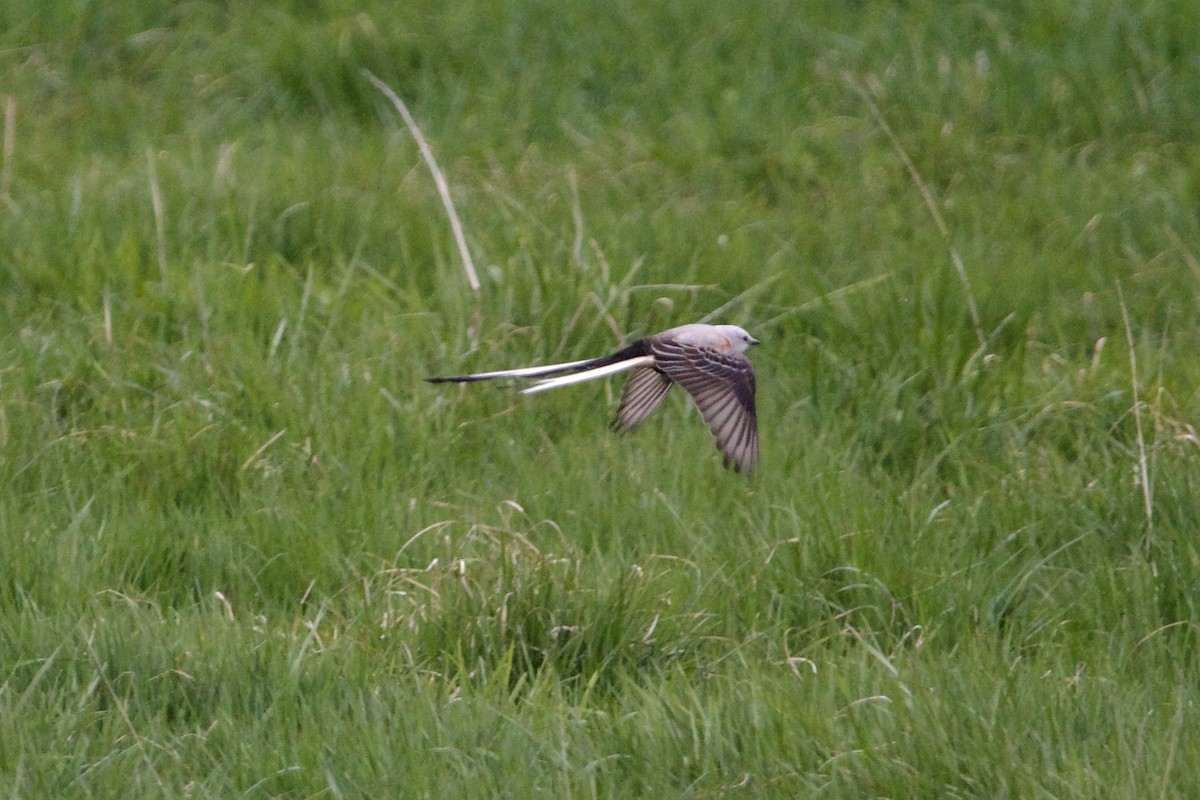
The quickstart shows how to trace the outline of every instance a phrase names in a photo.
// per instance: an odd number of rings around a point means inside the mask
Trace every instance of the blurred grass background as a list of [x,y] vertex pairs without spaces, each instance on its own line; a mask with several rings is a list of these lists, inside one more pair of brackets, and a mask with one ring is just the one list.
[[[843,3],[427,2],[12,2],[0,6],[0,94],[6,121],[0,196],[0,790],[13,797],[684,796],[1194,797],[1200,789],[1198,633],[1197,302],[1200,297],[1200,34],[1190,2]],[[427,387],[423,376],[600,355],[641,334],[713,315],[754,333],[764,464],[749,481],[724,471],[707,433],[680,397],[628,438],[606,432],[620,382],[525,399],[499,386]],[[409,134],[363,69],[390,84],[412,109],[446,174],[484,285],[469,291],[434,184]],[[950,232],[942,235],[904,158],[908,157]]]

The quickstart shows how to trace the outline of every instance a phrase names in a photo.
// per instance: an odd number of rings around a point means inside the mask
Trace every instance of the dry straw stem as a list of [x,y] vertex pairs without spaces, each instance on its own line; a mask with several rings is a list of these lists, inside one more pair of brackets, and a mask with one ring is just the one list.
[[852,90],[858,94],[881,129],[894,147],[923,198],[948,248],[950,257],[963,286],[971,317],[979,343],[979,353],[983,352],[987,345],[978,310],[963,262],[952,242],[948,228],[940,213],[931,193],[904,147],[892,130],[866,90],[862,88],[849,72],[843,72],[843,78]]
[[385,83],[368,70],[363,70],[363,75],[392,102],[416,141],[421,154],[431,172],[449,219],[453,234],[460,253],[467,279],[472,291],[478,294],[481,287],[465,238],[463,229],[453,204],[447,183],[435,160],[431,149],[406,106],[396,93]]

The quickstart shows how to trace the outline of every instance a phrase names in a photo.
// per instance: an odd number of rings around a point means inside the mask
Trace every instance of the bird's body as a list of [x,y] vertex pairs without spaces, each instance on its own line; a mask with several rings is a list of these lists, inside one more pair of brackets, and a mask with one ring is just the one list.
[[540,379],[521,393],[532,394],[631,370],[612,427],[619,432],[629,431],[648,417],[659,405],[673,384],[678,384],[690,395],[715,438],[726,467],[748,472],[757,464],[759,453],[755,400],[755,377],[744,351],[758,342],[739,326],[727,325],[687,324],[644,338],[609,356],[572,362],[458,376],[427,379],[431,382],[466,382],[511,377]]

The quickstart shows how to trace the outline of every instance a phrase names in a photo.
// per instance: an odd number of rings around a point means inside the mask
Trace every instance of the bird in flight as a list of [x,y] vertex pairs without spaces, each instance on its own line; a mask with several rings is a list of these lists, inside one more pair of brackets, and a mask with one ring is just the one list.
[[673,384],[679,384],[692,398],[713,435],[726,467],[749,473],[758,463],[759,453],[755,399],[755,377],[745,351],[759,342],[743,329],[733,325],[684,324],[645,338],[608,356],[578,361],[449,377],[428,378],[429,383],[460,383],[503,378],[540,378],[521,393],[531,394],[632,370],[621,396],[620,404],[611,426],[617,432],[628,432],[643,421],[658,407]]

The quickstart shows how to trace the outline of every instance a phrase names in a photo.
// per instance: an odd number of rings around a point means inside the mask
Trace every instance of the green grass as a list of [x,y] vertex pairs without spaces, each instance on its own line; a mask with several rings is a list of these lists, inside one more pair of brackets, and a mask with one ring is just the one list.
[[[10,797],[1195,797],[1200,791],[1200,579],[1200,360],[1196,356],[1200,301],[1200,36],[1191,2],[807,4],[501,3],[138,3],[11,2],[0,9],[0,95],[16,109],[0,187],[0,790]],[[524,398],[502,385],[427,386],[423,376],[602,354],[639,335],[719,311],[754,334],[764,463],[749,479],[724,471],[709,436],[681,396],[630,437],[607,432],[619,382]],[[447,176],[484,285],[469,291],[437,192],[412,138],[361,70],[375,72],[408,102]],[[945,240],[864,90],[921,176],[950,232]]]

